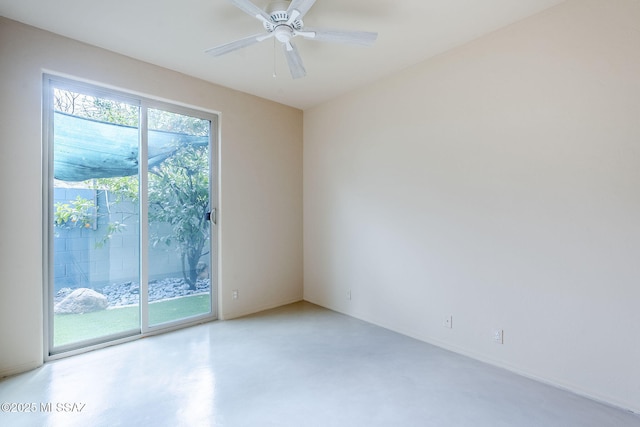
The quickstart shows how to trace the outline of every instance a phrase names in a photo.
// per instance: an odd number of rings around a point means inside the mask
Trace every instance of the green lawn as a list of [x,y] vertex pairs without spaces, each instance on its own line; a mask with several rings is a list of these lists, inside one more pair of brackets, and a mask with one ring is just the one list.
[[[60,346],[80,341],[123,332],[139,330],[139,306],[129,306],[83,314],[76,314],[54,315],[54,346]],[[210,311],[210,295],[191,296],[156,302],[149,304],[149,323],[153,325],[207,313]]]

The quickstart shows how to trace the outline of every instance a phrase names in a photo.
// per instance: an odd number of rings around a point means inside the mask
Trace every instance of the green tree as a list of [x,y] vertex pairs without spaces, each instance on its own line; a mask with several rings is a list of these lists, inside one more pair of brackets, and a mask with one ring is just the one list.
[[78,195],[77,198],[67,203],[57,202],[54,206],[54,225],[59,228],[76,228],[74,227],[90,228],[93,226],[97,212],[97,208],[92,200],[89,200]]
[[174,155],[150,170],[148,186],[149,192],[149,223],[166,223],[171,225],[171,233],[164,233],[159,229],[151,229],[150,234],[152,245],[164,244],[168,246],[175,242],[181,258],[183,277],[191,289],[195,289],[199,272],[199,264],[207,245],[209,234],[209,222],[206,217],[209,207],[208,148],[183,145],[178,148]]

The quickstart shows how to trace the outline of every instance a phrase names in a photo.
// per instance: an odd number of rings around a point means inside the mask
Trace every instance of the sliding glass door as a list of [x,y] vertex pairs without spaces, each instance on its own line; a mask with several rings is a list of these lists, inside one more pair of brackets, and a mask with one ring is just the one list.
[[216,257],[215,196],[216,116],[71,81],[45,76],[45,85],[45,200],[47,222],[45,229],[46,252],[44,262],[47,281],[47,314],[48,348],[51,355],[184,324],[215,318]]

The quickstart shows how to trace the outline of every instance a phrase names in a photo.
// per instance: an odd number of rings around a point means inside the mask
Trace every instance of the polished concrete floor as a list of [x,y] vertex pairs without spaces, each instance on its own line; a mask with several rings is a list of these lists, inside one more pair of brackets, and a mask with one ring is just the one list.
[[257,426],[324,426],[377,426],[500,427],[504,426],[569,427],[640,426],[640,416],[583,398],[366,323],[307,303],[299,303],[236,320],[215,322],[103,349],[49,363],[36,370],[0,381],[0,403],[27,404],[35,413],[0,412],[0,426]]

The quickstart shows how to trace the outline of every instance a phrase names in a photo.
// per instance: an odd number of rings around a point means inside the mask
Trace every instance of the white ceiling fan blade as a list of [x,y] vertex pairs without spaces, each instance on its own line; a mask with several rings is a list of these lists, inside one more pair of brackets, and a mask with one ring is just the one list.
[[302,60],[296,47],[293,43],[289,42],[283,44],[285,57],[286,57],[292,78],[296,79],[304,77],[306,73]]
[[354,44],[366,46],[370,46],[376,41],[378,34],[374,32],[352,31],[329,30],[319,29],[311,29],[305,27],[303,31],[297,31],[294,33],[308,39],[321,41],[341,43]]
[[264,11],[257,6],[249,0],[228,0],[233,4],[240,9],[246,13],[257,18],[258,19],[264,22],[271,22],[270,16]]
[[316,0],[292,0],[287,11],[288,16],[290,17],[287,23],[288,26],[297,19],[302,19],[309,10],[314,4]]
[[230,52],[235,50],[249,46],[262,41],[270,37],[270,35],[261,33],[262,34],[257,34],[225,44],[205,50],[205,53],[215,56],[219,56]]

